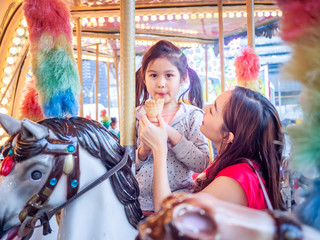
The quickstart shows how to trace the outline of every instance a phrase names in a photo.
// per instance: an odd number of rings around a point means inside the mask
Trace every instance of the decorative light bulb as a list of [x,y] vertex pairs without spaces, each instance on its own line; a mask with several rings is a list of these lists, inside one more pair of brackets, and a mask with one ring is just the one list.
[[7,114],[8,112],[6,108],[2,107],[1,109],[0,107],[0,113]]
[[4,70],[5,73],[9,75],[13,72],[12,71],[11,67],[6,67]]
[[[8,77],[4,77],[2,81],[4,84],[8,85],[10,83],[10,79]],[[2,89],[1,88],[1,90],[2,90]]]
[[165,20],[165,16],[164,15],[160,15],[159,18],[160,21],[164,21]]
[[16,37],[14,39],[13,37],[13,42],[15,45],[19,45],[21,41],[20,38]]
[[146,15],[145,16],[144,15],[142,19],[144,20],[142,21],[149,21],[149,17]]
[[27,22],[25,18],[23,18],[21,22],[21,24],[25,27],[27,27]]
[[18,28],[17,31],[16,31],[19,36],[23,36],[25,32],[26,31],[22,28]]
[[14,58],[12,57],[8,57],[6,60],[9,65],[10,63],[10,65],[14,63]]
[[98,20],[99,23],[104,23],[105,21],[104,17],[99,17]]
[[175,17],[176,20],[181,20],[181,15],[180,14],[176,14]]
[[170,15],[167,15],[167,20],[171,21],[172,19],[173,21],[173,17],[174,18],[172,14],[168,14]]
[[184,20],[188,20],[189,18],[189,14],[183,14],[183,18]]
[[4,105],[7,105],[8,103],[8,99],[7,98],[3,98],[1,103]]

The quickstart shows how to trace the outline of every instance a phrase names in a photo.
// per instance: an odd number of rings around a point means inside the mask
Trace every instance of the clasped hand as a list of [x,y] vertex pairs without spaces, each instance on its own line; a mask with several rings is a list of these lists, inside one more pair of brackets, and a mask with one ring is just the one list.
[[152,121],[152,122],[148,119],[146,115],[144,115],[142,119],[141,119],[139,123],[140,127],[140,138],[142,142],[146,147],[151,149],[153,152],[159,149],[168,147],[167,146],[167,142],[168,138],[167,127],[168,126],[164,121],[162,117],[158,115],[157,118],[158,121]]

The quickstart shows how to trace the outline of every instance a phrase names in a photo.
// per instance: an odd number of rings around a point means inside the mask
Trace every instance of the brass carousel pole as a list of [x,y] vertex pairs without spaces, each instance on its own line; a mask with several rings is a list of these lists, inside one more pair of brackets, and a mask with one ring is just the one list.
[[120,59],[121,79],[120,77],[121,85],[121,104],[120,127],[120,142],[127,150],[132,160],[135,156],[134,152],[135,140],[135,1],[129,0],[120,0],[120,17],[121,21],[120,28]]
[[83,117],[83,89],[82,70],[82,44],[81,40],[82,30],[82,22],[81,18],[77,18],[76,21],[76,26],[77,44],[77,60],[79,75],[79,79],[81,88],[80,93],[79,100],[80,112],[80,116]]
[[120,119],[121,114],[120,109],[121,106],[120,101],[120,95],[119,91],[120,87],[119,84],[118,63],[118,58],[117,49],[115,49],[114,52],[114,64],[115,72],[117,93],[117,97],[118,113]]
[[108,81],[107,84],[108,88],[107,86],[108,90],[107,89],[108,93],[107,91],[108,95],[108,115],[111,116],[110,109],[110,63],[108,60],[107,65],[107,77]]
[[252,48],[253,52],[255,49],[255,34],[254,17],[254,0],[246,0],[247,21],[247,34],[248,46]]
[[97,43],[96,46],[96,92],[95,96],[96,110],[96,121],[98,121],[98,116],[99,116],[98,112],[99,96],[99,43]]
[[224,92],[225,90],[225,79],[224,60],[224,39],[223,20],[223,5],[222,0],[218,0],[218,4],[219,22],[219,45],[220,59],[221,77],[221,92]]

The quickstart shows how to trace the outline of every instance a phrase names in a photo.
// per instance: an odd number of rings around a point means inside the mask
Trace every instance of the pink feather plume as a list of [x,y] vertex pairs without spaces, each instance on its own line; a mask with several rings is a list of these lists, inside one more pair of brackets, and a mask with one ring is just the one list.
[[63,2],[58,0],[57,1],[47,0],[24,0],[23,8],[28,24],[28,26],[30,41],[34,41],[38,39],[44,32],[50,33],[55,39],[61,34],[65,34],[70,42],[72,41],[72,36],[70,24],[70,13]]
[[304,35],[308,30],[308,28],[318,26],[320,21],[320,0],[277,0],[279,6],[283,13],[281,24],[281,32],[282,32],[281,36],[283,40],[288,41],[294,41],[298,38]]
[[34,81],[32,80],[28,82],[24,90],[24,95],[21,106],[20,107],[20,115],[31,120],[36,121],[43,119],[44,117],[43,113],[39,103],[39,97],[34,85]]
[[242,50],[242,55],[238,56],[235,60],[235,64],[234,62],[236,75],[238,81],[243,81],[241,82],[248,81],[252,81],[257,79],[258,77],[260,66],[259,62],[259,58],[250,47],[246,48]]

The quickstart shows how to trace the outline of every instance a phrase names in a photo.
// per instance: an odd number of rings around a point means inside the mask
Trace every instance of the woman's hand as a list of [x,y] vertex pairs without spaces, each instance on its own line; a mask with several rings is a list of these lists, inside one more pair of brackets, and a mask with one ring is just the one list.
[[167,142],[168,138],[167,129],[167,124],[163,121],[162,117],[158,115],[157,118],[159,123],[159,127],[155,126],[152,122],[151,123],[145,114],[142,119],[141,119],[139,123],[140,127],[140,138],[142,142],[146,147],[151,148],[153,152],[157,151],[158,150],[163,151],[167,150]]
[[139,123],[140,127],[140,139],[146,146],[151,148],[153,152],[154,163],[153,172],[153,198],[154,208],[155,212],[159,211],[162,200],[171,194],[171,190],[169,185],[167,169],[167,154],[168,148],[167,144],[168,138],[168,131],[167,133],[168,125],[164,121],[162,117],[158,115],[157,118],[159,123],[159,127],[155,126],[152,122],[149,121],[145,114],[142,119]]

